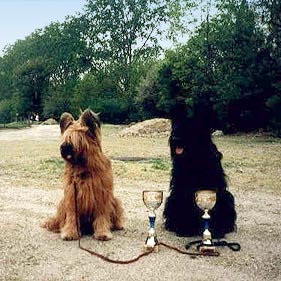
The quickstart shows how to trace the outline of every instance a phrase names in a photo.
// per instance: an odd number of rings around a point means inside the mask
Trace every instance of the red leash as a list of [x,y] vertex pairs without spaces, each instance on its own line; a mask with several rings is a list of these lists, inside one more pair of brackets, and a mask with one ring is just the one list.
[[[136,257],[132,259],[126,260],[117,260],[111,259],[103,255],[88,249],[81,246],[81,236],[79,234],[78,242],[78,247],[82,250],[88,252],[88,253],[101,259],[108,262],[118,264],[128,264],[133,263],[137,261],[141,258],[150,254],[153,253],[153,250],[142,253]],[[159,242],[158,245],[161,246],[161,245],[165,247],[176,251],[179,253],[195,257],[196,256],[218,256],[219,254],[218,252],[208,253],[195,252],[195,253],[184,251],[180,249],[162,242]],[[77,197],[77,193],[76,184],[74,184],[75,208],[77,229],[78,235],[80,231],[78,228],[78,216]]]

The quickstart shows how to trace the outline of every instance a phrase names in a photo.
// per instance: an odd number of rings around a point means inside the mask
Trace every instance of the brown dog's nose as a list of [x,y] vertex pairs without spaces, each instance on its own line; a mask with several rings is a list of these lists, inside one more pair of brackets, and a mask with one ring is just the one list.
[[61,155],[65,160],[69,160],[73,159],[74,153],[73,146],[71,144],[65,143],[63,144],[62,144],[60,148],[61,154]]

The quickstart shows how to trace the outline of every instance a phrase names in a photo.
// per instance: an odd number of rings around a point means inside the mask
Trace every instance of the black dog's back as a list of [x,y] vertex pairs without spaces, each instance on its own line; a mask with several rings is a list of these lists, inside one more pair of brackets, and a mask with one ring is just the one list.
[[166,200],[164,212],[165,224],[166,229],[176,232],[178,235],[189,236],[194,236],[202,233],[202,223],[201,219],[202,213],[196,205],[194,201],[194,195],[197,190],[202,189],[209,189],[216,190],[217,194],[217,202],[214,208],[211,212],[212,219],[210,228],[213,232],[214,236],[224,236],[225,233],[232,232],[235,228],[236,215],[233,196],[227,189],[227,184],[221,163],[222,155],[218,150],[211,137],[209,113],[207,109],[203,108],[197,107],[193,114],[188,111],[184,102],[180,102],[174,109],[172,116],[172,130],[170,138],[170,146],[172,162],[172,174],[170,186],[170,195]]

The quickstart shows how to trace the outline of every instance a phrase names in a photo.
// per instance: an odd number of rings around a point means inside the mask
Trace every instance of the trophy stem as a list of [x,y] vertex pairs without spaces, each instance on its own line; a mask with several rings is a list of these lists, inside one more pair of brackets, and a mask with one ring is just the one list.
[[215,248],[212,241],[212,236],[210,230],[209,232],[210,216],[208,213],[208,209],[207,211],[205,208],[204,213],[202,216],[204,228],[202,242],[201,246],[199,248],[200,252],[214,252],[215,250]]
[[149,223],[150,229],[149,229],[147,238],[145,244],[145,250],[148,251],[158,252],[159,251],[158,247],[158,243],[157,236],[155,232],[155,226],[156,216],[153,210],[149,214]]
[[154,212],[153,211],[149,213],[149,219],[150,229],[154,229],[155,227],[156,216]]

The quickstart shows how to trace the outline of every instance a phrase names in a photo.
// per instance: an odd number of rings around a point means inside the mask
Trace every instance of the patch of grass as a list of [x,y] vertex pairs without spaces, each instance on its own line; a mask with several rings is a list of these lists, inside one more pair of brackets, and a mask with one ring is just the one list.
[[137,157],[127,157],[116,157],[112,158],[113,168],[114,175],[117,177],[132,180],[151,180],[158,183],[164,180],[168,181],[170,177],[170,160],[167,158],[159,158]]
[[224,169],[242,169],[240,168],[249,166],[249,163],[247,163],[249,159],[241,159],[237,160],[233,159],[222,160],[222,165]]
[[4,124],[0,124],[0,129],[20,129],[28,127],[30,127],[30,125],[25,122],[12,122],[10,123]]
[[152,165],[151,167],[156,170],[168,170],[170,169],[170,165],[168,161],[164,161],[163,159],[156,159],[152,161]]
[[41,160],[40,163],[40,169],[45,171],[47,170],[51,173],[57,175],[57,174],[61,174],[63,169],[64,164],[64,160],[60,158],[56,157],[52,157],[50,158]]
[[[117,161],[113,160],[112,162],[113,164],[113,168],[114,176],[120,178],[131,180],[136,180],[151,181],[157,183],[166,182],[169,180],[170,174],[170,169],[166,168],[157,169],[151,162],[129,162]],[[156,167],[160,167],[159,165]]]

